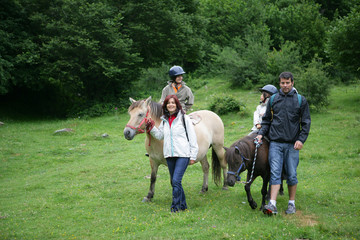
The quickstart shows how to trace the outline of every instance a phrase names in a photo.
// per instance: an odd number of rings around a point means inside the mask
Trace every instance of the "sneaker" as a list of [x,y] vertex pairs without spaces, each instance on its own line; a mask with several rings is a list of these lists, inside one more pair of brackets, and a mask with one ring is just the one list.
[[270,204],[265,205],[263,210],[264,214],[266,214],[270,216],[273,214],[277,214],[278,213],[277,210],[276,206],[272,205],[274,204],[268,203]]
[[287,214],[294,214],[296,211],[295,205],[289,203],[288,206],[287,210],[284,212]]

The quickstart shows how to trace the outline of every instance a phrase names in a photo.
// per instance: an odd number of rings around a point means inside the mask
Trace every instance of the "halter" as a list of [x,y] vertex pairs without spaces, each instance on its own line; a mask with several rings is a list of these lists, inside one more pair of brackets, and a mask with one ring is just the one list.
[[146,131],[142,129],[141,130],[141,126],[145,123],[145,125],[148,121],[147,116],[148,118],[149,113],[149,109],[146,114],[145,118],[143,118],[143,119],[137,127],[134,127],[128,124],[125,126],[130,128],[136,130],[136,134],[140,133],[144,133]]
[[[254,138],[254,144],[256,145],[254,158],[251,175],[250,180],[246,182],[242,182],[242,183],[247,184],[252,181],[254,171],[255,167],[255,164],[257,156],[257,151],[260,146],[261,146],[262,142],[260,143],[257,138]],[[245,166],[244,160],[250,160],[246,158],[241,154],[241,153],[239,148],[236,145],[235,147],[240,153],[240,155],[242,159],[242,163],[239,168],[237,172],[236,173],[234,172],[228,171],[228,174],[233,175],[236,177],[237,181],[240,181],[241,179],[240,175],[239,175],[243,166]]]
[[243,167],[245,167],[245,160],[250,160],[246,158],[245,158],[242,153],[241,153],[239,148],[236,145],[235,148],[236,149],[239,151],[242,161],[242,163],[237,171],[237,172],[228,171],[227,174],[232,175],[234,175],[235,176],[237,181],[241,181],[241,177],[240,174]]

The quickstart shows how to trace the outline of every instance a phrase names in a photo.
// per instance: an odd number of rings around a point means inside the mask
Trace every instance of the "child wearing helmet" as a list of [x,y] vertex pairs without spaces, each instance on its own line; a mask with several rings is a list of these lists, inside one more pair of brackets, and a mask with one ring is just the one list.
[[185,74],[185,72],[182,67],[178,66],[172,66],[169,71],[169,75],[171,80],[167,83],[169,84],[163,88],[161,97],[160,102],[162,104],[167,96],[170,95],[176,95],[184,111],[186,112],[190,110],[194,102],[194,96],[191,90],[186,84],[183,80],[183,74]]
[[261,93],[260,99],[260,103],[257,107],[254,113],[253,122],[253,126],[250,133],[248,134],[250,135],[254,133],[258,133],[261,127],[262,118],[266,111],[266,107],[269,100],[272,95],[278,92],[277,88],[274,86],[270,84],[267,84],[269,85],[265,85],[263,88],[259,88],[259,90]]

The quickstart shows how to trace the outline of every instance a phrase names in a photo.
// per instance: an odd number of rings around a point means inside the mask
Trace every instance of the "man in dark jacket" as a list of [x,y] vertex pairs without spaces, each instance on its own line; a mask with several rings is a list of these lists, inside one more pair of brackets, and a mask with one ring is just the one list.
[[301,150],[309,134],[311,122],[309,107],[308,103],[304,97],[299,95],[293,86],[294,82],[292,73],[288,72],[284,72],[279,75],[280,92],[273,97],[272,101],[268,101],[267,109],[262,120],[262,127],[259,132],[257,138],[260,143],[263,136],[268,136],[270,140],[269,154],[270,174],[270,183],[271,187],[270,196],[270,202],[264,208],[264,213],[270,215],[277,214],[276,201],[281,182],[281,175],[283,166],[286,174],[289,196],[288,209],[284,212],[287,214],[292,214],[296,212],[295,203],[295,197],[298,180],[296,171],[299,161],[299,150]]

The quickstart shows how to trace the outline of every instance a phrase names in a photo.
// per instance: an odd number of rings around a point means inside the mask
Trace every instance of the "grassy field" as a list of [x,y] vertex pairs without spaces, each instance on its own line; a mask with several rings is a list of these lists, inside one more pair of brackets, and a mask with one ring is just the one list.
[[[225,192],[210,181],[208,194],[199,194],[202,183],[202,173],[200,163],[189,167],[183,180],[189,211],[174,214],[170,214],[171,192],[168,169],[160,165],[153,203],[141,203],[148,190],[150,169],[148,158],[144,156],[144,135],[139,135],[132,141],[125,140],[122,133],[128,119],[128,114],[119,114],[86,120],[80,119],[56,120],[30,120],[24,121],[3,117],[0,121],[4,122],[0,129],[0,239],[360,239],[360,110],[360,89],[358,85],[333,87],[329,98],[331,103],[327,111],[312,114],[311,133],[301,153],[298,171],[299,182],[296,201],[297,213],[291,216],[284,215],[288,199],[286,189],[285,195],[278,198],[279,215],[269,218],[258,210],[252,210],[248,205],[243,185],[239,184]],[[248,113],[245,117],[238,114],[230,114],[221,116],[225,126],[225,145],[230,146],[234,141],[248,133],[252,124],[252,114],[258,102],[259,92],[232,90],[228,85],[218,80],[194,91],[196,99],[194,110],[206,108],[214,95],[224,93],[233,96],[246,104]],[[261,183],[259,177],[252,186],[253,198],[260,204],[261,196],[260,191]],[[70,127],[74,132],[54,134],[54,130]],[[109,137],[102,137],[106,133]]]

